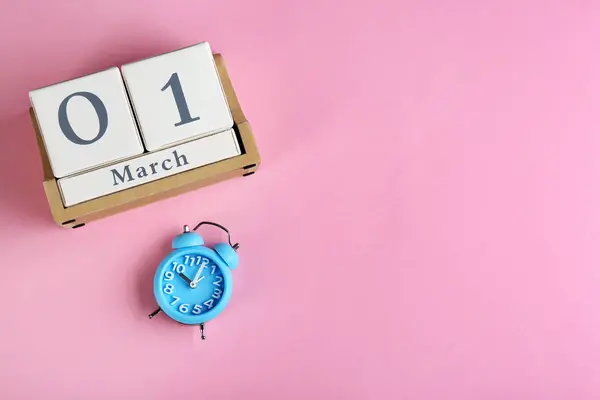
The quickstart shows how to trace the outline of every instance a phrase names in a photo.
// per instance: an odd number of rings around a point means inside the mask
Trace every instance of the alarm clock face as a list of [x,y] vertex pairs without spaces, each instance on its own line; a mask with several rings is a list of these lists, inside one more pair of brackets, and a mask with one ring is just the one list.
[[196,251],[184,249],[175,252],[161,263],[155,277],[155,295],[162,310],[176,321],[187,324],[198,324],[213,318],[224,308],[231,294],[231,274],[229,269],[212,250],[205,248],[200,248]]

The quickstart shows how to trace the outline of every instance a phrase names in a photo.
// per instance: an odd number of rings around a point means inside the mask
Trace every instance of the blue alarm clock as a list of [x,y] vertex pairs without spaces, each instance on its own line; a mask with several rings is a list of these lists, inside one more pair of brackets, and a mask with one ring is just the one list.
[[[154,279],[154,295],[159,308],[148,316],[152,318],[159,313],[163,312],[172,319],[182,324],[199,326],[204,341],[204,324],[218,316],[225,308],[230,300],[232,289],[232,270],[236,268],[239,260],[237,252],[239,244],[231,244],[231,237],[229,231],[224,227],[213,222],[204,221],[199,223],[191,232],[189,226],[185,225],[182,233],[174,237],[172,241],[172,252],[165,257],[157,268]],[[217,243],[212,248],[205,246],[202,236],[195,232],[199,227],[206,224],[215,226],[225,231],[228,236],[228,243]]]

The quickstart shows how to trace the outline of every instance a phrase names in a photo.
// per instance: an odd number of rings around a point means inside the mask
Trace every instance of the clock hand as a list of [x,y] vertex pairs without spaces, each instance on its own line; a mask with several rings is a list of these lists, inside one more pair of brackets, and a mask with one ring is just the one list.
[[204,276],[200,278],[200,276],[204,268],[205,268],[203,264],[198,270],[195,276],[194,277],[193,282],[197,283],[204,278]]
[[187,277],[183,272],[180,272],[179,275],[188,283],[191,288],[195,288],[196,286],[196,282],[194,282]]

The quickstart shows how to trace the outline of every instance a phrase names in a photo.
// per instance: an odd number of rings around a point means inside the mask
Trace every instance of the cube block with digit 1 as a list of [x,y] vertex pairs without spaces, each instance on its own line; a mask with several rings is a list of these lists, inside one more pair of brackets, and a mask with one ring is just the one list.
[[222,56],[218,53],[213,54],[208,43],[204,42],[125,65],[51,85],[30,92],[31,104],[30,111],[44,170],[44,187],[53,219],[60,227],[79,228],[92,221],[234,177],[254,175],[260,164],[260,158],[252,130],[241,108]]
[[232,128],[233,120],[222,88],[209,44],[205,42],[165,54],[128,64],[121,67],[124,80],[131,98],[140,127],[140,131],[146,148],[150,151],[158,150],[172,145]]

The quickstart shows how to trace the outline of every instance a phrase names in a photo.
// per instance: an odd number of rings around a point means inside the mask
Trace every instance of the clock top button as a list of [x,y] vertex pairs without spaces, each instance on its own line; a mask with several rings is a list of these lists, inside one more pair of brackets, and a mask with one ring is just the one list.
[[180,234],[173,238],[172,243],[172,248],[177,249],[186,247],[197,246],[203,246],[204,242],[203,238],[198,234],[194,232],[190,232],[188,225],[185,225],[183,233]]

